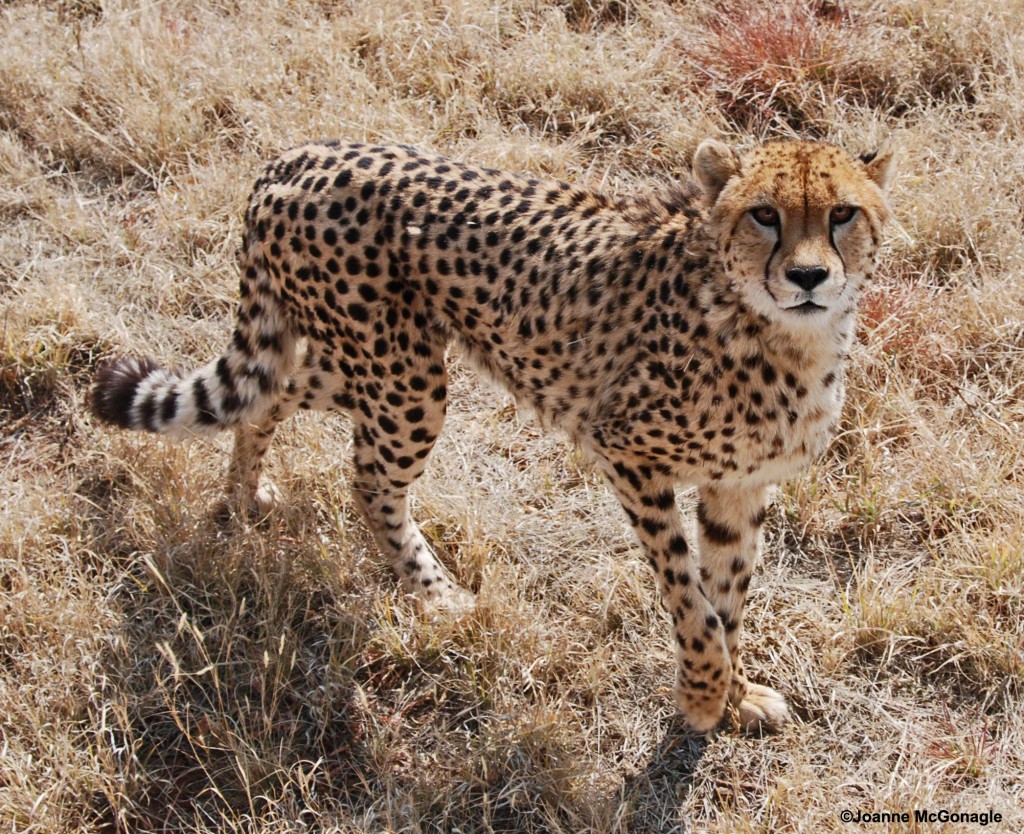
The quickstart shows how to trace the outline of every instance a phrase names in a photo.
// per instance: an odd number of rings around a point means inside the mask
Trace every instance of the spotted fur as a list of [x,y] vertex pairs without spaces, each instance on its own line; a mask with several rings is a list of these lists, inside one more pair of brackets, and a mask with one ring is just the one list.
[[[354,419],[354,492],[373,533],[407,591],[429,604],[460,605],[471,601],[440,565],[408,512],[408,490],[423,470],[444,418],[447,395],[445,351],[451,341],[550,425],[564,430],[608,478],[645,550],[672,621],[678,664],[676,699],[687,722],[700,732],[716,726],[731,703],[744,725],[779,724],[789,717],[784,699],[775,691],[746,681],[738,651],[744,601],[758,555],[770,484],[795,475],[823,450],[841,409],[843,373],[861,287],[871,278],[887,212],[883,193],[891,172],[891,152],[858,160],[829,145],[797,142],[767,144],[742,156],[710,140],[695,153],[694,178],[645,198],[615,200],[595,190],[454,162],[413,149],[330,142],[297,147],[269,165],[257,182],[246,215],[236,327],[225,353],[189,375],[170,373],[149,360],[122,359],[99,371],[91,398],[95,416],[119,426],[181,436],[235,428],[230,486],[243,506],[262,508],[274,496],[260,481],[262,463],[277,424],[300,408],[346,411]],[[689,542],[674,498],[677,484],[699,487],[697,548]]]

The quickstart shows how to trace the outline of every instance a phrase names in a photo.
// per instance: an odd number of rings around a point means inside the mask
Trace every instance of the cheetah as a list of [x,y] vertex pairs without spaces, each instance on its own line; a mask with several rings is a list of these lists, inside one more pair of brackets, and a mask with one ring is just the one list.
[[[229,472],[229,492],[240,507],[263,513],[277,497],[273,486],[259,482],[264,459],[277,425],[299,409],[341,410],[353,418],[354,498],[405,591],[427,606],[470,606],[473,597],[452,580],[409,514],[409,489],[423,471],[443,423],[448,395],[445,358],[450,341],[548,426],[563,430],[606,477],[646,553],[671,622],[677,663],[674,697],[684,720],[693,731],[709,732],[728,715],[743,728],[776,728],[791,718],[783,695],[747,679],[738,647],[745,599],[759,551],[771,486],[797,474],[823,451],[839,417],[858,298],[873,275],[889,210],[885,194],[894,170],[892,149],[857,158],[829,144],[800,141],[771,142],[743,153],[711,138],[695,149],[692,176],[639,197],[613,198],[597,190],[452,161],[411,148],[328,141],[292,149],[263,169],[246,210],[236,325],[225,353],[190,374],[171,373],[149,359],[124,357],[98,369],[90,399],[95,417],[117,426],[183,437],[233,428],[236,436]],[[696,548],[688,536],[674,496],[677,485],[698,488]]]

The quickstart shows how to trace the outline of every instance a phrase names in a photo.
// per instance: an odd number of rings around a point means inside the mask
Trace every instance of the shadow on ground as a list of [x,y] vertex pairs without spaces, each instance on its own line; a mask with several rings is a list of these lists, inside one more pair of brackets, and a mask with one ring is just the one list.
[[625,830],[633,834],[684,834],[692,828],[680,811],[693,787],[695,774],[708,744],[706,736],[692,733],[685,728],[680,719],[676,718],[671,721],[664,736],[643,771],[625,780],[617,798]]
[[339,562],[325,556],[314,543],[332,537],[331,520],[309,505],[287,510],[256,529],[189,511],[190,502],[137,501],[128,476],[82,487],[89,501],[91,550],[123,575],[115,591],[123,622],[118,648],[106,659],[98,717],[108,730],[97,742],[117,763],[119,790],[99,790],[92,800],[98,831],[288,830],[311,820],[326,830],[400,830],[540,833],[591,828],[590,820],[616,819],[616,830],[652,834],[690,831],[681,814],[707,743],[672,719],[646,767],[597,804],[575,777],[581,774],[578,739],[550,731],[526,715],[508,715],[488,701],[486,680],[505,678],[479,657],[484,622],[442,630],[418,620],[391,622],[392,612],[372,608],[374,596],[351,584]]

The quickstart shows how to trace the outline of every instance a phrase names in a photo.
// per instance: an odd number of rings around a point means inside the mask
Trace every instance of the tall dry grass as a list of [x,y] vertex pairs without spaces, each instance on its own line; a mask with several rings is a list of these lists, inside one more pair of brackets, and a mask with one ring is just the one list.
[[[1024,826],[1024,381],[1024,82],[1024,3],[900,0],[894,3],[619,0],[148,2],[65,1],[0,5],[0,814],[5,831],[813,832],[866,830],[840,821],[841,809],[998,811],[1004,820],[983,830],[1018,831]],[[599,480],[559,438],[547,436],[453,357],[453,403],[445,434],[415,497],[426,533],[462,581],[480,592],[480,609],[460,621],[422,621],[397,597],[346,490],[350,437],[344,419],[300,417],[280,433],[270,468],[290,499],[260,526],[219,525],[212,515],[228,440],[180,446],[94,427],[84,415],[83,396],[94,365],[108,354],[144,350],[178,366],[207,357],[225,341],[236,282],[233,258],[246,191],[262,159],[310,137],[406,141],[479,162],[548,174],[621,192],[685,174],[694,145],[709,134],[740,144],[786,135],[821,136],[860,152],[891,136],[902,156],[885,275],[865,301],[842,432],[813,471],[782,489],[769,525],[766,565],[752,590],[746,647],[753,674],[787,693],[799,721],[777,737],[691,737],[671,717],[671,653],[653,585],[623,518]],[[976,828],[874,824],[870,830],[949,832]]]

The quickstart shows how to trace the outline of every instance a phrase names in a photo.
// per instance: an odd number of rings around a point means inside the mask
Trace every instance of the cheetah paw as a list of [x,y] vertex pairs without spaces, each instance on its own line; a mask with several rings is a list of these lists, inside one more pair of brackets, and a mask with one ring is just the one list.
[[261,518],[267,515],[283,501],[283,493],[273,482],[265,482],[255,491],[248,508],[250,515]]
[[725,707],[723,692],[721,696],[702,701],[695,701],[692,691],[686,690],[677,682],[674,693],[679,714],[687,728],[691,731],[700,734],[707,733],[715,729],[721,723]]
[[248,498],[241,498],[236,492],[216,502],[213,507],[213,516],[221,523],[227,523],[237,514],[243,522],[258,521],[266,517],[277,506],[281,503],[283,496],[281,490],[272,483],[268,482],[263,484]]
[[427,597],[419,596],[418,600],[422,610],[426,613],[435,616],[459,616],[475,609],[477,596],[457,585],[453,585],[440,593]]
[[775,731],[792,720],[786,701],[780,693],[766,686],[748,682],[746,692],[741,702],[735,710],[737,721],[741,729],[749,732],[768,731]]

